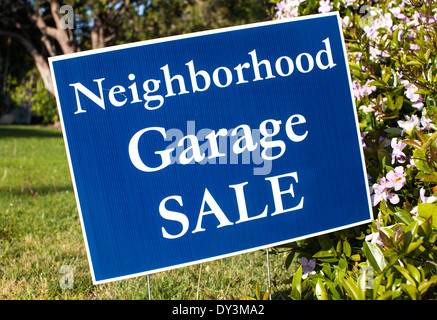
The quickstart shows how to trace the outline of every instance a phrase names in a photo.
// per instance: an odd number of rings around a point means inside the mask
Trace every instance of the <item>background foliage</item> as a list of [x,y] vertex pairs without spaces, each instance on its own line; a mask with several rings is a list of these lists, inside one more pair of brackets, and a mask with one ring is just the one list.
[[[15,107],[21,108],[23,112],[29,111],[24,103],[31,100],[30,108],[39,121],[50,123],[57,120],[53,88],[47,58],[53,56],[114,45],[229,26],[261,21],[271,18],[267,12],[273,12],[273,5],[263,0],[202,0],[198,1],[188,0],[102,0],[98,1],[82,0],[49,1],[45,0],[1,0],[0,5],[0,77],[1,88],[0,101],[0,116]],[[65,5],[72,7],[73,18],[71,22],[67,19],[69,11],[60,11]],[[27,97],[23,102],[23,93]],[[29,77],[28,73],[33,74],[33,78]]]

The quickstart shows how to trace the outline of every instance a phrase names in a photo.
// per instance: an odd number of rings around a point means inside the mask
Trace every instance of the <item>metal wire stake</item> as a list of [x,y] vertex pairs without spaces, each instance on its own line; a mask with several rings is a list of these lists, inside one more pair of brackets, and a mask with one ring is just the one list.
[[269,300],[271,300],[271,292],[270,275],[269,259],[269,255],[268,248],[266,250],[267,262],[267,266],[268,280],[269,296]]
[[150,283],[150,279],[148,274],[147,276],[148,290],[149,300],[151,300],[151,296]]

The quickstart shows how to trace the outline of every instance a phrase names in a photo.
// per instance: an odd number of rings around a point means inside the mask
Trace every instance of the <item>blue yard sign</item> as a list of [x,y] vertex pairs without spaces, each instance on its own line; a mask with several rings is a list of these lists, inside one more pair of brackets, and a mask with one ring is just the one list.
[[294,19],[247,25],[112,47],[51,58],[50,62],[67,152],[93,280],[96,284],[175,268],[269,247],[370,222],[372,217],[364,160],[340,20],[337,12]]

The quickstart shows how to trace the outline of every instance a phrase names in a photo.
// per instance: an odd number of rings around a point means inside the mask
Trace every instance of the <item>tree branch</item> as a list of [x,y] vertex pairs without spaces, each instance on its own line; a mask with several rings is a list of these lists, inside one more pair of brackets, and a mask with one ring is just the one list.
[[51,79],[50,70],[47,62],[44,56],[39,52],[28,38],[24,35],[16,32],[10,31],[0,30],[0,36],[5,36],[12,37],[19,40],[30,54],[33,58],[44,83],[45,88],[54,96],[54,91],[53,84]]

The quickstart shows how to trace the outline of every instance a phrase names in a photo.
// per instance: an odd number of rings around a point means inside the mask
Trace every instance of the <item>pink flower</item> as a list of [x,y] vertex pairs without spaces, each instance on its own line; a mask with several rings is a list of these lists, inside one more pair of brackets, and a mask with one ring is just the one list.
[[353,94],[358,100],[366,95],[369,95],[377,89],[376,86],[372,85],[370,85],[371,80],[369,80],[363,85],[365,86],[361,86],[358,81],[354,80],[352,84],[352,88]]
[[428,118],[427,117],[422,115],[420,122],[422,126],[422,128],[420,129],[427,130],[431,128],[431,126],[432,120]]
[[411,50],[415,51],[419,51],[420,50],[420,46],[416,44],[411,44],[410,47]]
[[406,156],[402,151],[406,146],[406,144],[402,143],[402,141],[397,142],[397,138],[393,138],[391,141],[391,146],[393,150],[392,155],[392,164],[394,164],[396,160],[400,163],[404,163],[406,158]]
[[374,192],[376,193],[372,195],[372,202],[373,206],[375,206],[379,204],[382,200],[387,201],[387,200],[391,202],[389,203],[395,204],[399,203],[400,199],[399,199],[398,195],[395,194],[390,192],[389,190],[384,190],[386,191],[378,192]]
[[278,3],[277,4],[275,8],[275,9],[279,11],[283,9],[285,6],[286,5],[284,1],[282,1]]
[[425,195],[425,189],[422,187],[420,190],[420,197],[422,201],[422,203],[435,203],[433,202],[437,201],[437,197],[433,196],[427,197]]
[[405,86],[406,90],[407,89],[405,93],[408,99],[413,103],[412,107],[413,107],[419,110],[419,111],[423,109],[424,105],[422,101],[423,101],[423,99],[421,95],[416,93],[419,89],[414,84],[408,83]]
[[399,126],[400,127],[409,134],[411,134],[414,129],[417,128],[418,123],[419,125],[419,120],[417,116],[413,114],[411,117],[411,119],[409,116],[405,115],[406,121],[397,121],[397,122]]
[[366,144],[364,139],[365,137],[368,133],[369,132],[362,132],[360,133],[361,135],[361,140],[362,148],[365,149],[367,148]]
[[314,259],[308,260],[307,258],[303,257],[299,259],[299,263],[301,264],[302,268],[302,279],[304,279],[309,275],[317,273],[314,270],[316,263],[316,259]]
[[344,18],[340,18],[342,22],[342,26],[344,29],[348,29],[347,28],[352,26],[352,22],[349,16],[345,16]]
[[404,168],[401,166],[399,166],[387,173],[386,177],[382,177],[379,184],[374,184],[372,187],[373,194],[372,197],[372,203],[374,207],[383,200],[387,202],[387,199],[390,203],[395,204],[399,203],[400,200],[398,195],[391,192],[393,187],[395,191],[399,190],[404,186],[406,181],[405,177]]
[[277,10],[276,15],[277,18],[280,19],[290,18],[299,16],[299,12],[298,11],[300,3],[304,1],[305,0],[285,0],[287,1],[282,1],[277,4],[275,8]]
[[374,85],[370,85],[371,80],[368,80],[364,86],[363,85],[362,90],[363,94],[365,94],[369,95],[373,92],[376,91],[376,86]]
[[330,2],[330,0],[320,0],[318,11],[320,13],[326,13],[332,11],[333,6]]
[[387,201],[387,200],[391,202],[392,204],[396,204],[400,201],[399,197],[395,194],[392,193],[387,189],[390,188],[389,182],[385,177],[381,178],[381,179],[379,184],[374,184],[372,187],[374,193],[372,196],[372,202],[373,206],[375,206],[379,204],[382,200]]
[[384,243],[383,243],[379,233],[381,228],[381,225],[379,219],[377,222],[377,232],[370,234],[365,237],[365,241],[370,242],[373,244],[378,244],[382,247],[384,247]]
[[359,81],[354,80],[352,83],[352,87],[353,95],[356,97],[354,98],[360,99],[362,97],[361,92],[361,85],[357,82]]
[[388,10],[394,15],[395,19],[396,18],[405,22],[408,22],[409,20],[401,11],[401,7],[395,7],[397,8],[392,8]]
[[405,177],[404,168],[401,166],[397,166],[394,171],[392,170],[386,175],[388,182],[386,186],[390,188],[393,187],[395,191],[399,190],[404,186],[406,181]]

